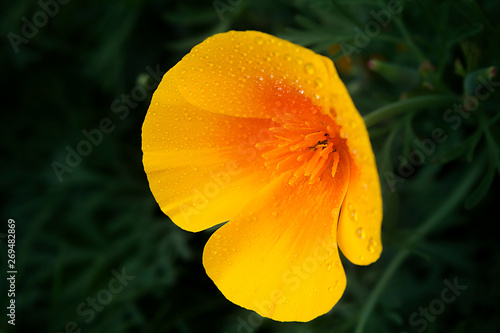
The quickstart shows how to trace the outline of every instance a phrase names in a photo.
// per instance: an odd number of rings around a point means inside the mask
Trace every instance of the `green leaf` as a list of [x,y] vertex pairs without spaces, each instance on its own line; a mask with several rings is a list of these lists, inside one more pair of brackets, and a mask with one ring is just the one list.
[[481,116],[480,121],[481,127],[483,128],[487,144],[489,150],[490,158],[491,162],[497,170],[500,175],[500,148],[497,143],[490,130],[489,125],[483,116],[482,118]]
[[467,209],[471,209],[481,202],[481,201],[486,195],[490,188],[494,178],[495,172],[495,167],[491,162],[486,173],[478,185],[466,200],[465,206]]
[[456,31],[455,35],[450,37],[446,43],[447,47],[451,47],[455,44],[466,38],[474,36],[480,33],[483,29],[483,25],[482,24],[474,23],[476,24],[468,25],[464,25],[456,30]]
[[[469,150],[467,153],[466,158],[469,163],[471,163],[474,156],[474,153],[477,146],[479,142],[482,137],[482,135],[478,135],[479,136],[475,136],[471,142],[469,149]],[[482,131],[478,131],[481,133],[482,134]]]
[[475,133],[458,145],[443,153],[437,156],[435,160],[443,164],[448,163],[460,157],[469,149],[469,152],[473,148],[475,148],[480,139],[482,135],[482,131],[478,129]]

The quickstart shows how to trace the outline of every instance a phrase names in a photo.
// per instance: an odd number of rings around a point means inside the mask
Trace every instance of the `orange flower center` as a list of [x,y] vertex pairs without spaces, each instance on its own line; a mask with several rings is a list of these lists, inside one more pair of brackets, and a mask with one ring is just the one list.
[[298,113],[293,111],[289,113],[279,114],[272,119],[273,123],[269,130],[272,139],[255,144],[256,148],[264,150],[263,155],[266,168],[274,168],[277,173],[294,170],[289,182],[290,186],[307,176],[309,184],[313,184],[321,179],[322,175],[329,171],[334,178],[340,158],[339,151],[345,146],[345,140],[338,135],[340,127],[328,116],[315,111],[314,115],[307,118]]

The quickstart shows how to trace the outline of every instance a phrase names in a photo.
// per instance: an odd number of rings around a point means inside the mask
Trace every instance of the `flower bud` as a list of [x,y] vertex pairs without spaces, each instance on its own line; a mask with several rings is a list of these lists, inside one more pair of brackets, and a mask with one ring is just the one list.
[[496,76],[497,70],[495,66],[490,66],[490,67],[479,69],[471,72],[465,77],[464,82],[464,91],[465,95],[474,95],[476,88],[484,83],[485,78],[488,82],[492,78]]
[[417,70],[410,68],[377,60],[372,59],[367,63],[368,68],[378,73],[390,82],[398,86],[405,91],[411,90],[417,87],[421,82],[421,78],[420,74]]

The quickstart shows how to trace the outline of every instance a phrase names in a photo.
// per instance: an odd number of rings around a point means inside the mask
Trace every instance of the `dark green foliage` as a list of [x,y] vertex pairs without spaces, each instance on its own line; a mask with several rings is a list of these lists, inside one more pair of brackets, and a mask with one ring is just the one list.
[[[16,327],[18,332],[77,332],[107,333],[130,332],[355,332],[434,332],[498,332],[500,328],[499,310],[500,288],[498,221],[500,158],[500,110],[499,77],[493,77],[493,86],[479,90],[484,99],[474,95],[481,80],[471,76],[500,65],[500,2],[493,0],[402,1],[403,10],[382,25],[375,17],[392,2],[383,0],[205,1],[188,0],[180,2],[152,0],[71,1],[63,5],[30,37],[23,35],[23,26],[42,10],[40,3],[26,0],[3,2],[0,16],[2,79],[1,143],[2,158],[0,180],[2,199],[0,232],[1,264],[1,309],[0,332],[14,331],[7,323],[6,242],[7,219],[16,220]],[[361,113],[365,116],[376,110],[383,111],[367,117],[384,193],[384,251],[379,261],[368,267],[358,267],[343,259],[349,282],[343,298],[331,312],[309,323],[280,323],[258,317],[225,300],[205,274],[201,262],[202,249],[211,232],[193,234],[180,230],[160,211],[150,191],[141,163],[140,129],[160,72],[165,72],[196,44],[213,34],[231,29],[264,31],[308,47],[336,60],[339,71]],[[420,72],[421,83],[408,91],[365,66],[372,58]],[[442,299],[442,291],[456,279],[468,287],[437,316],[414,325],[408,320],[421,321],[420,307],[428,307]],[[109,282],[124,270],[131,278],[102,310],[91,312],[87,300],[111,289]],[[95,134],[91,152],[65,169],[67,154],[100,127],[102,136]],[[367,37],[360,36],[371,22],[379,23],[380,32]],[[140,98],[128,102],[122,96],[141,93]],[[348,64],[344,56],[350,45],[352,51]],[[477,106],[466,94],[480,98]]]

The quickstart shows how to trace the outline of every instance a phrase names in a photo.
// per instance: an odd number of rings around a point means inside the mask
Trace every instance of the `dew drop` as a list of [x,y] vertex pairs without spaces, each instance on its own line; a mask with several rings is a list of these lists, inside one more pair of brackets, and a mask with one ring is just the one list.
[[303,62],[302,58],[298,57],[300,58],[296,58],[296,63],[300,65],[300,64],[304,63]]
[[351,213],[351,219],[354,221],[358,221],[358,214],[356,210],[352,210]]
[[369,244],[368,246],[368,250],[370,253],[374,253],[375,251],[375,249],[373,245]]
[[315,80],[315,84],[316,88],[320,89],[321,88],[324,86],[323,83],[324,82],[320,79],[318,78]]
[[255,39],[255,43],[258,45],[262,45],[263,43],[263,39],[260,37],[256,37]]
[[273,211],[272,214],[273,217],[275,217],[279,214],[275,211]]
[[286,56],[284,56],[287,61],[290,61],[292,59],[291,55],[287,54],[284,55]]
[[311,63],[307,63],[304,67],[305,70],[307,74],[314,74],[315,72],[315,68],[313,64]]
[[356,229],[356,236],[361,239],[364,239],[365,237],[366,236],[362,227],[358,227],[360,228]]

